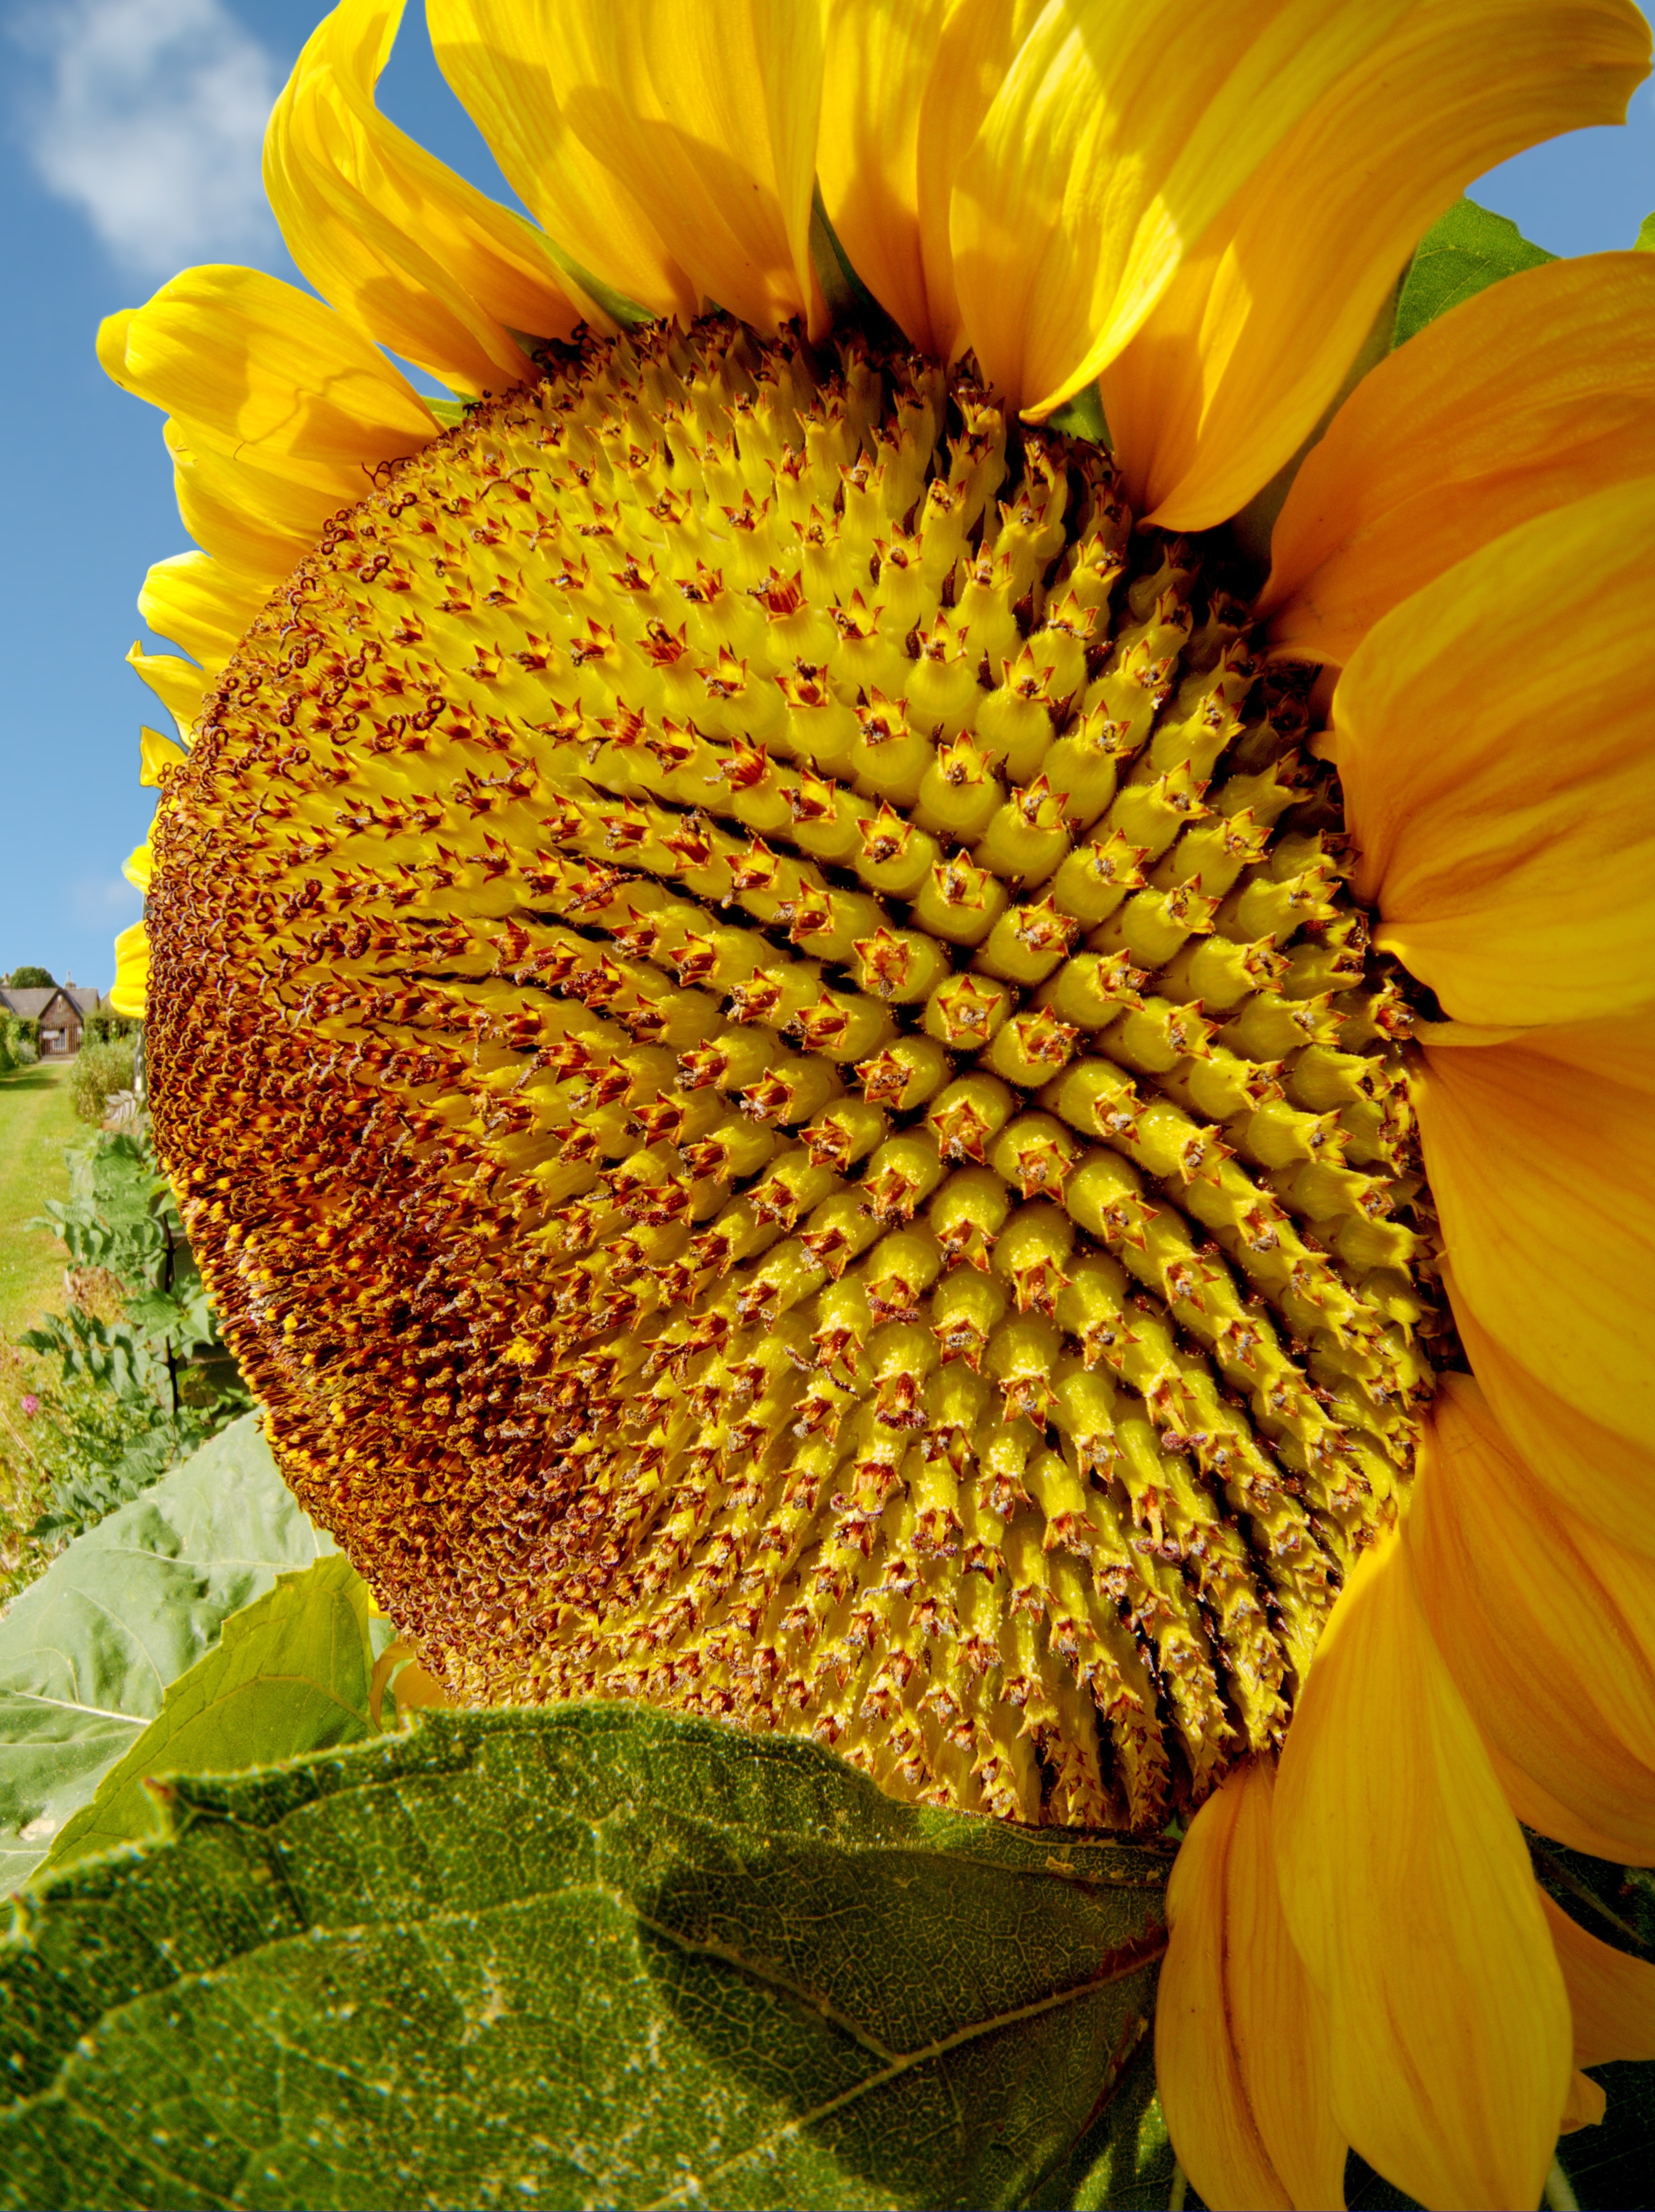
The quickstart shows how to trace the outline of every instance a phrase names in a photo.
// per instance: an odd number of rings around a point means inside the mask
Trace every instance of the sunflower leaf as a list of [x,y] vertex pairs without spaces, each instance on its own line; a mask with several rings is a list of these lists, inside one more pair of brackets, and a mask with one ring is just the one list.
[[0,1884],[15,1888],[43,1858],[52,1840],[161,1712],[168,1689],[215,1644],[225,1620],[270,1589],[282,1571],[310,1565],[336,1547],[305,1515],[279,1475],[252,1416],[227,1427],[192,1457],[68,1547],[0,1620]]
[[1395,348],[1456,306],[1502,278],[1558,258],[1524,238],[1515,223],[1464,197],[1447,210],[1419,243],[1398,295],[1391,344]]
[[1118,2088],[1068,2155],[1023,2201],[1028,2212],[1158,2212],[1168,2204],[1174,2180],[1175,2160],[1156,2090],[1153,2045],[1147,2038],[1121,2078]]
[[167,1688],[161,1711],[100,1784],[95,1797],[71,1817],[52,1843],[46,1865],[54,1871],[72,1861],[151,1836],[157,1825],[156,1802],[144,1785],[151,1776],[239,1771],[359,1741],[375,1732],[366,1711],[371,1665],[367,1589],[343,1554],[334,1553],[302,1571],[280,1576],[273,1589],[226,1620],[218,1644]]
[[384,2204],[917,2206],[1041,2203],[1112,2086],[1136,2142],[1168,1853],[900,1806],[815,1745],[613,1705],[433,1714],[413,1731],[266,1773],[175,1784],[168,1839],[56,1875],[24,1905],[19,1936],[0,1951],[0,2040],[16,2102],[0,2116],[0,2206],[323,2207]]

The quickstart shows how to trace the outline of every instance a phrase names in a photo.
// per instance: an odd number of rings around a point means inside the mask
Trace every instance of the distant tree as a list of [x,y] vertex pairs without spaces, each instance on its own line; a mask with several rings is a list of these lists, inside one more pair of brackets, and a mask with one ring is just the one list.
[[20,989],[38,988],[56,988],[55,978],[47,969],[37,965],[23,965],[14,969],[7,981],[9,988]]

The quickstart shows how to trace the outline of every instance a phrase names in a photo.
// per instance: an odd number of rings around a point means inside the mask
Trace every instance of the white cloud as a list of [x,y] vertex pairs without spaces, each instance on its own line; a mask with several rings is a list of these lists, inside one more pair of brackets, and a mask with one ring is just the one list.
[[52,193],[81,210],[111,255],[133,274],[163,278],[191,262],[267,254],[277,241],[259,179],[264,126],[282,81],[276,59],[238,23],[220,0],[43,0],[13,18],[11,35],[44,65],[20,103],[22,138],[36,173]]

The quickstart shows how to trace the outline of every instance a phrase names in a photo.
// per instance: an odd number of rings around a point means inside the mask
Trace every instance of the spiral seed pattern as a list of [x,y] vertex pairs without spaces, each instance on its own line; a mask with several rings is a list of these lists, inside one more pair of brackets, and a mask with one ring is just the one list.
[[621,1697],[821,1737],[899,1795],[1031,1821],[1153,1828],[1282,1732],[1322,1619],[1352,1555],[1394,1511],[1444,1330],[1403,1066],[1410,1015],[1347,891],[1337,783],[1312,753],[1303,685],[1257,661],[1243,609],[1203,574],[1199,548],[1134,525],[1104,451],[1010,423],[971,379],[856,339],[827,361],[721,319],[582,346],[391,470],[328,533],[246,638],[162,791],[149,914],[155,1124],[208,1279],[289,1480],[461,1698]]

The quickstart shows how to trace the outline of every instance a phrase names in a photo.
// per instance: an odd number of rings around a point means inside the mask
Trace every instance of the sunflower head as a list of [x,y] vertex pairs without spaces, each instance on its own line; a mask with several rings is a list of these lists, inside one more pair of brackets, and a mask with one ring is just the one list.
[[973,376],[859,337],[825,350],[715,319],[558,349],[531,386],[479,407],[330,525],[236,649],[164,790],[150,908],[155,1117],[195,1240],[290,1478],[464,1697],[628,1696],[823,1738],[897,1792],[1033,1820],[1152,1826],[1204,1794],[1238,1756],[1273,1745],[1339,1573],[1394,1508],[1444,1335],[1400,1048],[1410,1015],[1347,886],[1336,780],[1312,754],[1302,677],[1263,667],[1211,548],[1140,531],[1105,451],[1010,419]]

